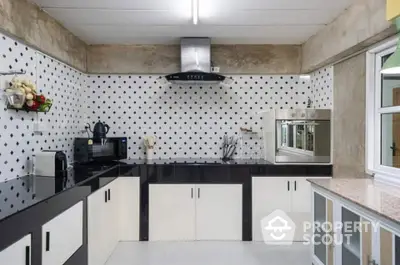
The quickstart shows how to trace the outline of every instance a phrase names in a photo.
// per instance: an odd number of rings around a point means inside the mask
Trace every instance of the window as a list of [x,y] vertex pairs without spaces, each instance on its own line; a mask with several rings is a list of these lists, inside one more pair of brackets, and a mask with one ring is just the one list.
[[389,57],[396,50],[397,38],[367,52],[367,78],[366,131],[366,169],[368,173],[373,173],[382,180],[391,182],[400,183],[400,75],[383,75],[380,73],[382,66]]

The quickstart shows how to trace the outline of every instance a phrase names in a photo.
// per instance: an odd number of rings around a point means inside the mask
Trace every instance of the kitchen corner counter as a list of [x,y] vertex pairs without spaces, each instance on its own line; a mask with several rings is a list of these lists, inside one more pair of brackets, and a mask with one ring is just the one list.
[[326,179],[309,179],[308,181],[312,183],[313,188],[317,189],[321,189],[331,194],[355,204],[365,210],[373,213],[384,219],[386,219],[400,225],[400,188],[377,182],[373,178],[366,176],[365,178],[357,179],[344,179],[340,178]]

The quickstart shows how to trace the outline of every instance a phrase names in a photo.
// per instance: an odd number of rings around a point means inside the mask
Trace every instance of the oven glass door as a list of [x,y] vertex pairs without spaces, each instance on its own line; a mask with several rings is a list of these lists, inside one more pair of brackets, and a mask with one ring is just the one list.
[[276,163],[330,163],[330,121],[290,120],[277,120],[277,138]]

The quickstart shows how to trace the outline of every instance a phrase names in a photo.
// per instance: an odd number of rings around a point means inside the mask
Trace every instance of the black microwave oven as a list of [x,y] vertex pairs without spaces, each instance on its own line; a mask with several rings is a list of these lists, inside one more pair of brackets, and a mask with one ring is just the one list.
[[74,145],[74,161],[78,163],[101,162],[106,162],[119,160],[127,158],[127,137],[114,137],[112,138],[107,138],[101,143],[96,142],[91,138],[75,138]]

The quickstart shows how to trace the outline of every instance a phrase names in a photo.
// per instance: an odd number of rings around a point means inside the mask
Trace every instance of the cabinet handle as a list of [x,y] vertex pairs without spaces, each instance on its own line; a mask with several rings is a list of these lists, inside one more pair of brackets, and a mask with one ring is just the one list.
[[109,188],[108,190],[108,201],[112,200],[111,199],[111,192]]
[[198,188],[198,198],[200,198],[200,188]]
[[49,251],[50,251],[50,232],[46,232],[46,252]]
[[297,189],[297,181],[295,181],[294,184],[294,191],[298,190]]
[[191,197],[193,200],[193,188],[191,188]]
[[287,181],[287,188],[289,192],[290,190],[290,181]]
[[28,246],[26,246],[25,253],[25,263],[26,265],[30,265],[30,247]]
[[107,194],[107,191],[105,191],[105,200],[106,204],[108,200]]

